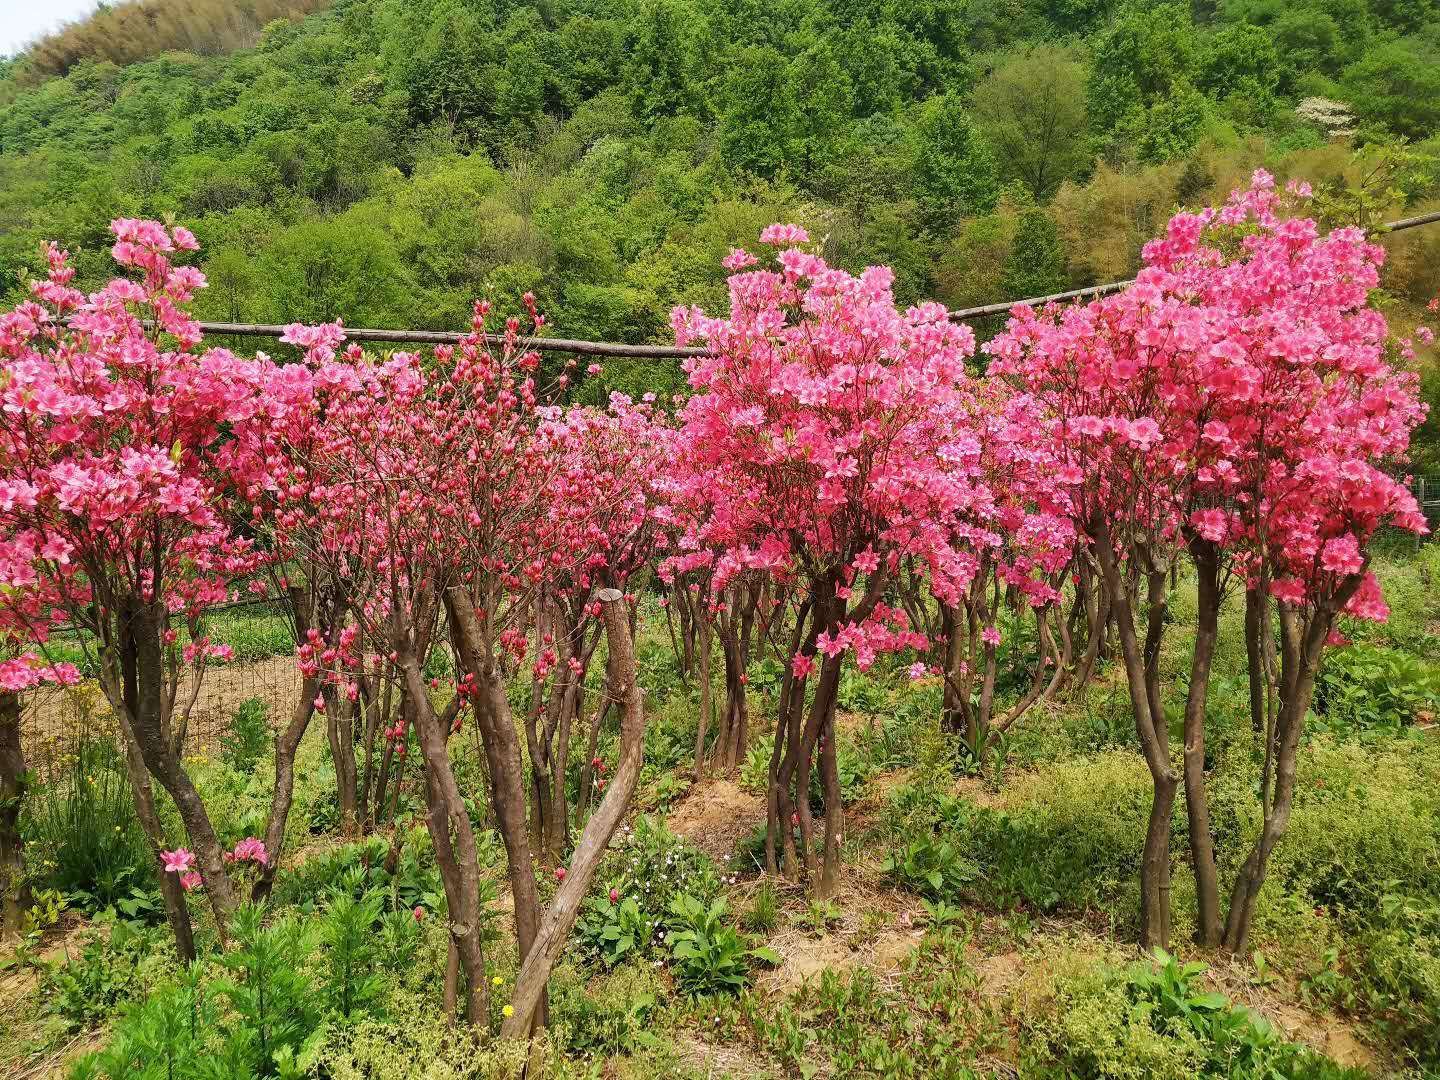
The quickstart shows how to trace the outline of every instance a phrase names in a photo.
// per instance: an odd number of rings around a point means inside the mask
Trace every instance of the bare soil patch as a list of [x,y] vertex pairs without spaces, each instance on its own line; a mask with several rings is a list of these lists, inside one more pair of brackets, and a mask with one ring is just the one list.
[[1346,1018],[1333,1013],[1312,1011],[1297,1003],[1298,989],[1290,980],[1280,979],[1265,985],[1254,985],[1249,967],[1242,963],[1216,962],[1206,975],[1206,979],[1238,1004],[1247,1006],[1270,1022],[1289,1040],[1302,1043],[1330,1057],[1343,1066],[1383,1072],[1381,1056],[1364,1041],[1357,1026]]
[[718,863],[723,864],[735,850],[736,844],[765,822],[766,815],[764,797],[745,791],[732,779],[724,777],[705,778],[693,785],[685,796],[672,810],[665,820],[668,828],[703,851]]

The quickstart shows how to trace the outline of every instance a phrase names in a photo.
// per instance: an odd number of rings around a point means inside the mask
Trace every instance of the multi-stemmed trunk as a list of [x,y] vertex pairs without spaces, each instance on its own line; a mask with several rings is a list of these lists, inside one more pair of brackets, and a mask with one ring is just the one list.
[[721,644],[726,695],[724,710],[718,729],[713,755],[717,769],[723,773],[733,770],[743,757],[748,736],[748,711],[746,706],[745,681],[748,652],[748,626],[752,626],[755,600],[751,587],[736,586],[732,589],[727,611],[724,606],[717,616],[716,634]]
[[1266,731],[1264,761],[1260,787],[1262,810],[1262,828],[1237,876],[1232,894],[1223,937],[1223,946],[1232,953],[1243,954],[1247,947],[1259,892],[1265,880],[1272,850],[1288,828],[1297,780],[1298,750],[1326,642],[1343,610],[1364,580],[1363,570],[1344,579],[1338,588],[1305,611],[1284,603],[1278,604],[1279,652],[1278,704],[1272,711],[1272,719]]
[[[539,926],[540,909],[533,868],[531,839],[526,817],[523,765],[520,742],[506,696],[504,681],[487,641],[484,627],[469,592],[458,586],[448,590],[443,599],[461,669],[473,678],[476,689],[474,706],[475,718],[485,755],[491,802],[507,857],[508,872],[514,904],[514,916],[519,960],[523,962],[533,945]],[[536,1012],[536,1024],[544,1022],[544,998]]]
[[1143,646],[1137,634],[1130,589],[1119,564],[1106,518],[1099,512],[1091,519],[1091,532],[1105,590],[1114,614],[1138,738],[1152,781],[1152,802],[1141,859],[1140,943],[1145,947],[1168,947],[1170,929],[1170,835],[1174,800],[1180,779],[1171,765],[1167,727],[1159,692],[1158,665],[1159,646],[1163,632],[1168,571],[1151,567],[1147,573],[1147,629]]
[[277,731],[275,738],[275,779],[265,833],[265,847],[270,860],[261,867],[252,886],[251,901],[257,903],[267,899],[272,889],[283,849],[286,829],[293,802],[295,756],[314,712],[313,702],[319,691],[319,679],[305,676],[302,680],[299,698],[293,707],[289,721],[284,729]]
[[1210,825],[1205,775],[1205,728],[1207,696],[1218,633],[1218,620],[1221,597],[1219,553],[1215,543],[1196,536],[1189,541],[1197,576],[1197,624],[1183,724],[1184,743],[1183,764],[1191,862],[1196,883],[1198,916],[1197,941],[1209,948],[1219,946],[1221,938],[1221,917],[1215,848]]
[[1222,911],[1216,852],[1210,824],[1205,777],[1205,705],[1218,633],[1222,565],[1218,545],[1193,535],[1189,545],[1197,576],[1197,625],[1184,718],[1184,774],[1192,867],[1196,883],[1198,916],[1197,941],[1206,947],[1222,947],[1236,954],[1245,951],[1271,853],[1288,826],[1296,783],[1298,750],[1325,643],[1340,613],[1364,577],[1353,574],[1336,592],[1303,611],[1282,603],[1279,607],[1280,640],[1278,681],[1275,676],[1275,652],[1267,574],[1263,573],[1246,594],[1245,631],[1252,722],[1263,740],[1263,763],[1259,786],[1262,809],[1262,828],[1236,878],[1228,910]]
[[778,701],[776,730],[767,775],[766,872],[773,875],[783,871],[787,877],[796,877],[798,869],[787,793],[780,786],[780,766],[791,743],[791,733],[797,732],[805,693],[805,677],[794,674],[793,657],[813,658],[817,630],[809,616],[813,601],[807,596],[798,609],[787,653],[782,657],[783,671]]
[[27,789],[27,775],[20,736],[21,707],[18,693],[0,690],[0,936],[13,937],[22,932],[31,900],[23,859],[23,841],[18,824],[22,805]]
[[[1076,691],[1081,690],[1088,684],[1099,661],[1108,658],[1109,629],[1113,618],[1108,590],[1104,586],[1103,577],[1097,588],[1094,582],[1095,574],[1088,560],[1082,555],[1076,576],[1076,606],[1072,613],[1074,623],[1082,616],[1086,629],[1086,648],[1078,660],[1070,684]],[[1072,625],[1072,639],[1075,632]]]
[[511,1001],[513,1012],[502,1024],[502,1036],[521,1039],[534,1029],[540,1017],[550,974],[564,946],[601,861],[636,789],[643,760],[644,718],[642,699],[637,680],[633,640],[623,594],[618,589],[603,589],[598,592],[607,643],[608,695],[621,705],[621,756],[611,783],[593,815],[588,820],[570,860],[567,873],[528,948],[522,948],[522,960]]
[[160,853],[167,847],[164,831],[155,803],[154,788],[129,719],[124,711],[117,709],[116,713],[125,748],[126,767],[138,820],[146,837],[157,872],[160,890],[179,958],[186,964],[196,959],[192,922],[179,876],[164,869]]
[[[293,802],[294,764],[298,749],[313,715],[314,701],[320,690],[319,676],[304,676],[302,681],[298,699],[293,707],[289,721],[275,736],[275,778],[265,834],[265,843],[269,861],[261,867],[252,886],[251,900],[258,903],[268,898],[273,886],[282,850],[289,815]],[[289,588],[289,600],[297,644],[305,642],[312,622],[310,592],[299,586]]]
[[546,679],[537,674],[532,683],[532,700],[525,718],[526,740],[531,762],[531,830],[538,854],[545,863],[556,866],[563,861],[569,840],[569,811],[567,785],[571,733],[584,703],[584,681],[600,632],[588,633],[585,614],[586,596],[578,595],[550,604],[537,602],[537,652],[548,630],[556,652],[553,680],[546,695]]
[[[820,870],[813,843],[813,824],[809,796],[809,777],[817,741],[834,706],[841,662],[839,654],[822,658],[814,696],[807,712],[805,702],[808,674],[789,679],[788,695],[782,692],[782,715],[776,729],[772,763],[771,789],[776,811],[769,827],[778,828],[783,842],[783,863],[786,876],[797,877],[802,862],[813,887],[819,882]],[[813,657],[818,633],[837,629],[843,616],[844,603],[836,597],[834,580],[822,579],[813,586],[807,604],[811,619],[800,651],[807,657]],[[798,859],[793,838],[794,827],[800,832]],[[832,808],[827,805],[827,816],[833,818]]]
[[[839,654],[822,658],[814,694],[802,728],[798,715],[793,715],[786,741],[786,751],[780,763],[778,782],[781,815],[798,822],[800,834],[800,855],[813,891],[821,898],[834,894],[838,865],[821,862],[814,843],[814,825],[809,796],[810,773],[815,761],[815,750],[823,737],[829,745],[829,753],[834,753],[834,715],[842,660]],[[827,791],[822,857],[837,850],[842,814],[838,799],[832,799]],[[798,713],[804,710],[803,699],[804,690],[802,685],[792,706]],[[822,759],[822,786],[825,778],[825,764]]]
[[[451,961],[448,965],[444,1000],[451,1016],[458,1010],[459,984],[462,977],[465,985],[464,1014],[471,1024],[488,1023],[488,985],[481,938],[482,917],[478,855],[472,824],[450,762],[445,731],[427,694],[413,626],[406,624],[397,611],[392,614],[392,643],[411,709],[425,772],[428,810],[427,825],[446,896],[449,918]],[[414,623],[427,626],[433,613],[426,609]],[[433,610],[435,597],[421,597],[419,607]]]
[[326,734],[334,766],[342,836],[352,838],[359,833],[358,783],[353,734],[354,722],[350,703],[334,684],[327,682],[321,686],[321,698],[325,704]]
[[699,687],[699,711],[694,753],[694,776],[697,781],[703,777],[705,771],[707,739],[714,720],[712,665],[712,647],[713,633],[709,620],[702,615],[696,622],[695,636],[696,640],[696,670]]
[[180,959],[187,963],[195,959],[192,922],[178,876],[164,870],[161,854],[168,844],[155,802],[151,775],[143,759],[134,731],[133,719],[139,707],[137,660],[133,620],[127,617],[118,621],[118,640],[109,641],[101,653],[100,685],[116,718],[124,747],[126,771],[137,816],[151,852],[162,898]]
[[[1005,734],[1036,704],[1053,696],[1069,673],[1070,647],[1064,621],[1056,607],[1032,607],[1037,629],[1037,651],[1028,689],[1005,709],[997,709],[998,650],[994,643],[982,641],[983,627],[993,625],[999,597],[987,602],[984,584],[977,584],[963,609],[938,600],[943,680],[941,729],[961,736],[974,762],[983,767]],[[1052,616],[1058,627],[1064,649],[1057,647],[1050,626]]]
[[[806,677],[788,677],[782,685],[781,715],[777,726],[771,762],[769,807],[767,811],[767,863],[773,863],[778,849],[783,851],[783,869],[792,877],[798,869],[790,823],[797,823],[800,833],[800,856],[815,895],[824,899],[838,890],[839,848],[843,830],[843,810],[840,798],[836,744],[835,713],[844,654],[824,655],[808,711],[805,706]],[[809,627],[801,634],[797,625],[797,639],[803,642],[799,652],[813,658],[818,633],[835,634],[845,623],[861,623],[871,615],[883,594],[887,576],[883,563],[870,577],[863,598],[849,611],[832,575],[816,579],[798,621],[803,625],[810,614]],[[819,747],[821,778],[825,799],[825,831],[819,857],[813,840],[814,826],[809,797],[810,774]]]
[[364,718],[364,729],[361,743],[363,766],[358,785],[358,814],[362,827],[368,829],[377,824],[384,797],[383,782],[379,782],[382,772],[375,762],[376,748],[380,732],[388,727],[393,716],[394,682],[390,679],[382,679],[377,671],[375,676],[363,671],[358,678],[360,700]]
[[667,597],[662,603],[665,611],[667,628],[678,663],[681,682],[688,689],[688,682],[695,669],[697,642],[697,629],[692,610],[692,598],[687,584],[682,580],[678,580],[670,586]]
[[134,703],[123,720],[130,724],[131,740],[148,773],[161,783],[179,812],[186,836],[194,854],[222,943],[229,939],[229,924],[235,910],[235,896],[209,813],[174,748],[161,701],[165,659],[160,645],[168,620],[163,603],[133,602],[121,615],[121,633],[129,635],[134,652]]
[[[252,887],[251,900],[257,902],[267,898],[272,889],[284,843],[285,833],[293,800],[294,764],[297,752],[315,712],[315,700],[322,700],[326,707],[328,739],[334,762],[343,833],[348,836],[356,835],[362,824],[357,797],[356,765],[349,719],[345,719],[341,696],[317,674],[303,676],[299,695],[287,724],[275,735],[275,778],[264,840],[270,860],[260,868]],[[291,586],[287,593],[297,645],[307,642],[312,626],[319,630],[323,646],[333,648],[338,643],[346,608],[336,592],[322,596],[313,583],[309,586]]]
[[575,812],[575,819],[577,826],[582,826],[588,815],[597,779],[594,763],[598,760],[597,755],[599,737],[613,703],[607,696],[593,717],[589,726],[586,753],[581,765],[579,780],[579,790]]

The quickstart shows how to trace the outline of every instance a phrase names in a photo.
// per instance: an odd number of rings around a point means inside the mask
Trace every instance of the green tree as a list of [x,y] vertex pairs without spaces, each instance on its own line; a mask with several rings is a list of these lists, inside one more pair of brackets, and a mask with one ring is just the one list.
[[207,255],[204,265],[208,286],[202,296],[202,310],[227,322],[252,322],[263,303],[262,280],[253,259],[237,247],[228,246],[212,249]]
[[622,84],[636,116],[650,120],[684,111],[704,111],[700,85],[700,14],[684,0],[649,0],[634,16],[627,30]]
[[1341,82],[1356,113],[1362,120],[1381,126],[1396,134],[1421,140],[1440,131],[1440,51],[1412,37],[1378,44],[1343,72]]
[[1366,0],[1303,0],[1298,4],[1290,0],[1223,0],[1218,14],[1225,23],[1262,27],[1269,31],[1286,66],[1295,72],[1317,71],[1333,75],[1364,52],[1372,37],[1373,20]]
[[495,111],[512,139],[524,138],[530,135],[539,124],[544,113],[546,86],[551,80],[551,71],[536,48],[527,42],[508,46],[495,87]]
[[1016,215],[1009,203],[1003,203],[995,212],[964,220],[938,253],[934,265],[934,286],[936,298],[952,309],[1004,301],[1015,295],[1002,288],[1002,278],[1016,227]]
[[788,82],[787,95],[792,103],[791,124],[787,140],[787,159],[802,180],[808,180],[816,170],[834,158],[841,133],[851,120],[854,100],[852,81],[845,67],[828,44],[818,42],[792,61],[785,72]]
[[495,100],[495,78],[500,57],[499,42],[492,36],[493,26],[485,21],[477,10],[459,0],[426,0],[398,9],[399,17],[386,37],[386,48],[399,80],[408,95],[412,124],[442,123],[453,135],[469,140],[481,134],[481,126],[491,118],[490,104]]
[[1134,4],[1124,9],[1100,34],[1094,46],[1088,89],[1089,118],[1093,129],[1104,138],[1130,115],[1147,108],[1171,93],[1175,86],[1189,77],[1194,65],[1195,36],[1189,8],[1171,2],[1152,6]]
[[856,116],[866,117],[881,113],[893,113],[914,91],[913,74],[903,66],[901,34],[893,25],[876,26],[867,24],[843,28],[832,35],[835,56],[844,57],[844,68],[853,98],[853,110]]
[[1195,81],[1198,87],[1219,100],[1236,92],[1274,94],[1287,74],[1285,63],[1270,31],[1263,27],[1248,25],[1231,25],[1203,39],[1198,50]]
[[973,103],[976,126],[995,150],[1003,177],[1021,180],[1037,200],[1049,197],[1063,180],[1079,177],[1090,165],[1092,155],[1086,139],[1085,70],[1069,50],[1054,46],[1035,46],[1009,57],[977,86]]
[[994,207],[999,193],[998,165],[990,147],[976,131],[958,96],[938,94],[922,104],[914,129],[915,157],[914,184],[924,223],[933,232],[946,231],[960,217],[986,212]]
[[723,110],[717,130],[718,139],[723,157],[732,168],[772,179],[786,162],[788,142],[800,126],[800,117],[785,59],[770,47],[753,47],[741,51],[732,65],[725,89]]
[[268,322],[319,322],[342,318],[350,325],[374,325],[399,316],[402,298],[406,295],[408,275],[387,232],[365,216],[353,211],[335,217],[311,219],[278,233],[260,261],[260,272],[267,284]]
[[1155,164],[1178,159],[1192,151],[1198,143],[1209,115],[1209,101],[1190,84],[1181,82],[1171,92],[1143,111],[1130,114],[1123,128],[1134,145],[1136,156],[1142,163]]
[[1043,209],[1032,206],[1021,213],[1010,250],[1004,264],[1000,285],[1006,299],[1017,299],[1047,295],[1062,291],[1067,287],[1066,260],[1055,223]]

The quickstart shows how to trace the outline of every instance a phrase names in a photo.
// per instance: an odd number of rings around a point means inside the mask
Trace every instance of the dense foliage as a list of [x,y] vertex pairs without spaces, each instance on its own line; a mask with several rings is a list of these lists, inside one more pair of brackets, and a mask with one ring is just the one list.
[[[1434,198],[1432,103],[1439,74],[1433,5],[1314,1],[1296,8],[1240,1],[1212,7],[943,1],[860,6],[801,0],[773,10],[695,0],[473,5],[444,0],[344,0],[301,20],[268,25],[254,47],[232,53],[155,28],[155,56],[92,49],[46,82],[18,84],[0,112],[0,276],[10,283],[44,240],[64,237],[87,284],[103,276],[104,220],[172,215],[192,226],[205,249],[202,317],[274,323],[345,318],[349,324],[457,329],[468,322],[470,300],[483,292],[508,309],[528,289],[567,335],[661,341],[675,303],[717,307],[724,294],[719,257],[772,220],[797,220],[822,242],[827,262],[854,271],[872,263],[892,266],[902,303],[931,295],[953,308],[1128,275],[1137,268],[1140,245],[1176,205],[1221,197],[1257,164],[1339,186],[1369,182],[1363,206],[1335,206],[1336,221]],[[1421,302],[1437,291],[1431,241],[1405,238],[1406,260],[1389,287]],[[1348,164],[1349,145],[1392,146],[1403,135],[1414,147],[1395,170]],[[679,371],[635,365],[610,380],[630,393],[681,385]],[[227,26],[223,15],[192,2],[185,17]]]
[[[1346,47],[1300,49],[1288,15],[1235,6],[1015,10],[990,23],[979,6],[743,12],[666,0],[631,11],[345,1],[305,19],[269,25],[254,49],[204,60],[172,52],[122,69],[63,55],[62,46],[136,14],[127,7],[50,42],[10,72],[0,146],[18,222],[6,242],[74,225],[75,252],[45,242],[0,330],[0,923],[60,1024],[79,1031],[139,1000],[76,1075],[303,1075],[401,1075],[420,1056],[465,1075],[514,1074],[524,1039],[532,1075],[569,1075],[577,1060],[660,1048],[648,1026],[664,1006],[803,1075],[836,1074],[967,1077],[998,1055],[1045,1075],[1343,1076],[1166,950],[1196,945],[1267,986],[1273,947],[1310,1001],[1362,1017],[1398,1062],[1430,1069],[1437,924],[1432,727],[1437,702],[1433,552],[1382,574],[1384,552],[1430,532],[1407,473],[1427,445],[1425,243],[1377,244],[1375,214],[1429,195],[1431,158],[1393,141],[1430,134],[1423,98],[1375,89],[1385,75],[1427,79],[1428,10],[1351,11]],[[797,933],[890,919],[852,891],[885,887],[928,932],[895,981],[831,971],[770,1011],[782,902]],[[1023,944],[1033,915],[1099,919],[1148,958],[1125,970],[1111,947],[1051,968],[1003,1026],[969,948],[987,915]],[[196,704],[237,655],[225,609],[261,597],[259,656],[295,650],[281,699],[237,699],[214,763],[189,749]],[[659,339],[665,323],[690,360],[621,372],[537,351],[549,328]],[[944,301],[1090,280],[1135,271],[1130,287],[1088,302],[1016,304],[1002,327],[960,323]],[[86,740],[42,780],[27,767],[20,725],[44,720],[47,696],[77,709]],[[274,356],[207,341],[196,319],[214,305],[289,321]],[[426,353],[347,346],[347,324],[391,319],[470,328]],[[1283,184],[1262,167],[1212,205],[1178,212],[1249,158],[1336,169]],[[111,929],[62,965],[36,951],[68,909]],[[632,810],[666,810],[685,788],[722,811],[682,836]],[[95,258],[101,235],[69,215],[110,210],[108,281]],[[572,981],[582,964],[613,992],[599,1003]],[[332,832],[338,847],[315,857],[305,839]],[[903,770],[875,801],[870,779]]]

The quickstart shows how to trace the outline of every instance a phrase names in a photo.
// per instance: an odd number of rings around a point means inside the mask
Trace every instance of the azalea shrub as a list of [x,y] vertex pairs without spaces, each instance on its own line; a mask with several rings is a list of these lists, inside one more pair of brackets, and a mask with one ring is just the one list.
[[[825,901],[839,890],[847,810],[878,769],[913,769],[886,872],[933,899],[967,895],[1004,910],[1129,905],[1143,946],[1170,944],[1174,895],[1193,896],[1199,942],[1244,956],[1313,794],[1303,762],[1312,705],[1331,719],[1370,708],[1418,715],[1433,703],[1433,680],[1346,642],[1352,625],[1388,617],[1371,550],[1382,530],[1428,531],[1404,479],[1410,436],[1426,415],[1410,363],[1429,331],[1395,337],[1374,297],[1385,252],[1356,227],[1323,231],[1308,214],[1310,191],[1259,172],[1224,204],[1176,214],[1147,247],[1134,285],[1094,301],[1017,308],[979,360],[975,334],[937,302],[898,303],[891,269],[839,270],[799,225],[775,223],[728,256],[724,310],[680,307],[671,314],[691,393],[674,401],[579,392],[602,367],[540,356],[547,317],[529,292],[513,316],[476,300],[468,332],[427,352],[368,352],[337,321],[285,327],[282,359],[206,347],[190,308],[203,281],[186,228],[123,218],[112,223],[118,278],[85,295],[63,250],[46,248],[47,274],[0,324],[0,693],[97,678],[119,725],[116,759],[181,960],[197,958],[191,911],[203,903],[231,977],[215,989],[250,1034],[204,1045],[259,1073],[305,1071],[306,1035],[327,1017],[362,1029],[384,995],[365,975],[383,931],[401,952],[445,917],[443,1007],[450,1019],[519,1038],[544,1023],[547,981],[578,921],[585,953],[613,969],[632,959],[668,960],[683,988],[700,995],[741,986],[762,959],[729,923],[722,876],[705,856],[645,818],[626,826],[642,778],[650,805],[666,805],[686,789],[678,769],[743,773],[764,799],[753,864]],[[249,707],[223,747],[228,782],[201,787],[185,738],[208,672],[235,658],[222,605],[264,593],[275,617],[245,640],[246,656],[292,650],[301,693],[271,723]],[[1092,705],[1091,730],[1051,733],[1100,752],[1054,771],[1046,792],[1022,778],[1005,807],[968,810],[944,792],[958,770],[995,782],[1013,753],[1038,761],[1047,737],[1019,735],[1063,698]],[[359,842],[292,872],[285,859],[305,826]],[[1216,678],[1225,605],[1243,607],[1244,666]],[[1194,603],[1194,647],[1173,664],[1176,591]],[[515,945],[496,958],[493,902],[506,885]],[[325,795],[300,751],[312,723],[323,729]],[[273,894],[318,915],[324,932],[262,905]],[[1103,706],[1089,687],[1107,662],[1122,676]],[[141,1053],[118,1039],[108,1069]],[[1245,730],[1212,714],[1237,703]],[[1171,852],[1182,818],[1188,861]],[[307,999],[301,971],[328,989]],[[841,733],[840,711],[869,717]],[[1236,1020],[1237,1039],[1266,1042]]]

